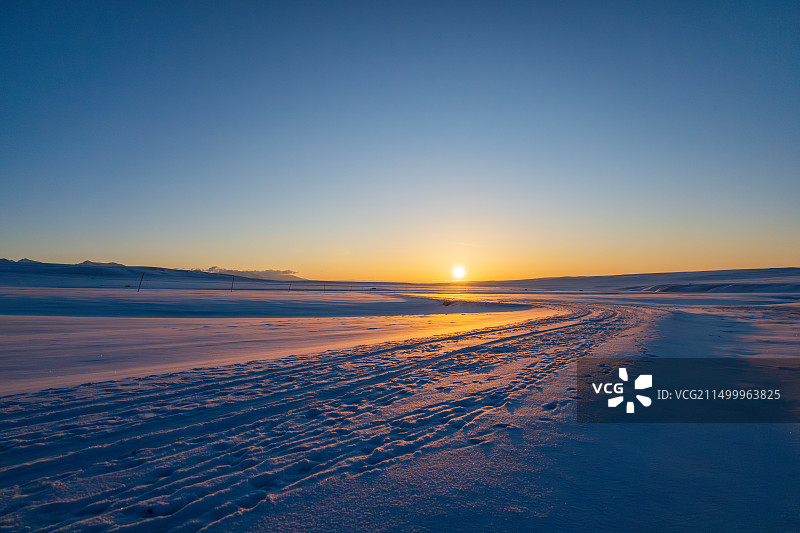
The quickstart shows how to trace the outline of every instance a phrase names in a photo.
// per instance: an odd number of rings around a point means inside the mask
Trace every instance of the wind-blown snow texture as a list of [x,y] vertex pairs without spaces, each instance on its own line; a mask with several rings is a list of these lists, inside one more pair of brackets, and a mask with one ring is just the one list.
[[790,293],[760,295],[756,306],[750,298],[676,304],[681,295],[648,293],[644,300],[613,294],[521,295],[513,291],[491,299],[548,308],[551,313],[480,328],[313,353],[109,381],[0,397],[0,530],[83,531],[215,531],[580,530],[792,530],[800,521],[800,454],[798,425],[728,424],[579,425],[575,421],[575,360],[586,355],[659,357],[688,356],[799,355],[797,296]]
[[[43,392],[4,400],[2,450],[13,453],[14,464],[3,464],[3,482],[20,488],[9,507],[23,522],[34,527],[100,524],[108,520],[119,526],[136,523],[157,529],[177,526],[190,531],[278,498],[291,490],[343,475],[358,475],[422,455],[434,449],[478,446],[492,441],[494,434],[520,430],[509,424],[484,425],[475,420],[494,410],[509,410],[540,382],[579,355],[575,348],[586,351],[625,323],[618,312],[583,310],[561,318],[449,336],[332,353],[323,359],[305,358],[242,365]],[[587,339],[578,346],[568,346],[567,338],[576,334]]]

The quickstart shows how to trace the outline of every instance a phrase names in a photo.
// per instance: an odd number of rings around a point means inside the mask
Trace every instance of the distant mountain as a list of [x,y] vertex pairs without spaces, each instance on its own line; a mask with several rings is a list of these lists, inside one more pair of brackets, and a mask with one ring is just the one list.
[[152,288],[208,288],[212,289],[255,288],[267,286],[267,282],[301,281],[294,271],[286,270],[240,271],[223,269],[215,267],[207,271],[145,266],[128,266],[114,262],[99,262],[88,260],[75,264],[44,263],[25,259],[19,261],[5,260],[0,262],[0,286],[92,287],[121,288],[131,288],[138,289],[141,282],[143,289]]
[[206,272],[215,274],[219,274],[235,276],[272,281],[302,281],[306,279],[295,275],[298,272],[290,270],[253,270],[245,271],[221,268],[216,266],[211,266]]
[[120,267],[125,267],[126,265],[114,262],[95,262],[87,260],[77,265],[97,266]]

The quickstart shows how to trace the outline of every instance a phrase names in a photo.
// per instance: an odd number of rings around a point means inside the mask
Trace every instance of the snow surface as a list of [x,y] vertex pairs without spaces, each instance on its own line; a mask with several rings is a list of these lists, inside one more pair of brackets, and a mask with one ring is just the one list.
[[575,412],[575,361],[582,356],[795,356],[800,354],[800,296],[788,278],[777,283],[772,271],[736,272],[740,283],[769,285],[772,292],[662,292],[629,289],[669,283],[710,283],[711,273],[639,276],[633,284],[617,280],[577,278],[571,292],[563,279],[552,292],[525,281],[479,286],[405,286],[328,290],[211,290],[178,280],[144,294],[118,286],[101,288],[74,277],[64,286],[50,274],[1,278],[0,399],[0,530],[15,531],[537,531],[792,531],[800,524],[800,426],[796,424],[577,424]]

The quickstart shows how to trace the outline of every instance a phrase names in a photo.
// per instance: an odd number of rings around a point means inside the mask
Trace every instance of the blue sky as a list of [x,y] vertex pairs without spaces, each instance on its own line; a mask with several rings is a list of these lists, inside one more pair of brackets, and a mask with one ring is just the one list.
[[0,244],[0,256],[66,262],[88,259],[177,267],[289,268],[316,279],[445,280],[454,264],[463,264],[472,279],[800,265],[800,3],[784,2],[4,2],[1,11]]

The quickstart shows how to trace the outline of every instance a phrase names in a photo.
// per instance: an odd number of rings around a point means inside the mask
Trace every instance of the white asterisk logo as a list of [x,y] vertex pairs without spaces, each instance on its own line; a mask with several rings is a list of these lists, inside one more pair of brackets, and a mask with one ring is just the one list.
[[[634,390],[640,390],[652,387],[652,375],[639,375],[634,382]],[[608,406],[613,408],[621,404],[624,400],[624,396],[620,395],[608,400]],[[649,397],[637,394],[635,397],[643,406],[647,407],[651,405],[652,401]],[[626,368],[619,368],[619,376],[622,381],[627,382],[629,378]],[[626,413],[634,413],[635,409],[635,405],[633,401],[626,401]]]

